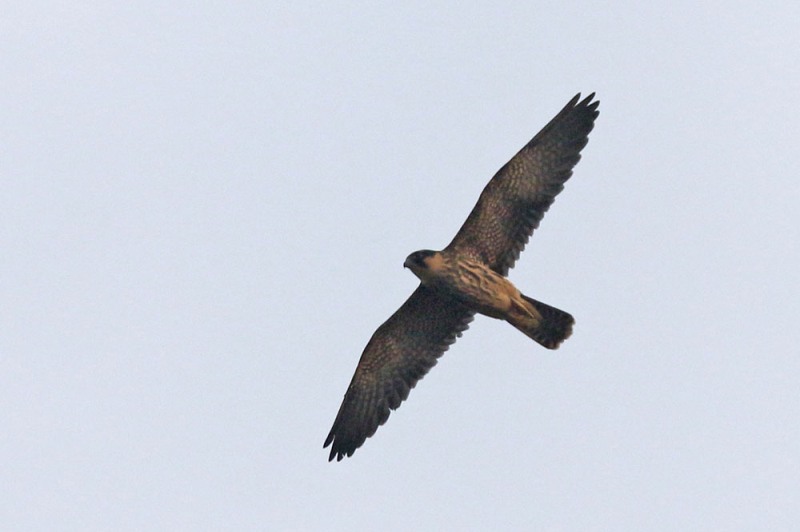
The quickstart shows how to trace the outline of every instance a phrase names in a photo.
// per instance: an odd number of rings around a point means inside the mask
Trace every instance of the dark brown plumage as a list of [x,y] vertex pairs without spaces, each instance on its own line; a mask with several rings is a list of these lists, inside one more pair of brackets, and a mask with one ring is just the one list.
[[507,275],[532,234],[567,180],[571,177],[573,168],[580,159],[580,152],[588,142],[588,135],[598,114],[599,101],[592,102],[594,92],[578,104],[579,93],[525,146],[497,172],[484,189],[470,215],[446,249],[471,256],[484,262],[501,275]]
[[405,264],[423,281],[409,298],[373,335],[363,353],[324,446],[332,445],[329,459],[351,456],[407,397],[409,392],[468,326],[476,312],[506,320],[545,347],[556,348],[571,332],[574,319],[565,312],[522,295],[505,277],[565,182],[570,177],[599,113],[592,94],[583,100],[577,95],[524,147],[490,180],[469,216],[450,244],[442,252],[422,251],[410,255]]

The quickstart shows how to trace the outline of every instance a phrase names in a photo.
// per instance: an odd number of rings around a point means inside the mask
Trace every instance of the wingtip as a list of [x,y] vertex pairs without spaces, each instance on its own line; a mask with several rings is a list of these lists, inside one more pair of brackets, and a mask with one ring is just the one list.
[[[328,461],[329,462],[333,461],[334,457],[337,457],[337,461],[340,461],[342,458],[341,452],[337,448],[335,444],[331,449],[329,454]],[[323,447],[324,448],[328,447],[332,442],[332,438],[329,436],[325,443]],[[337,456],[338,453],[338,458]]]
[[593,92],[581,100],[582,93],[579,92],[567,103],[557,117],[577,111],[588,110],[591,114],[592,119],[596,119],[599,114],[598,108],[600,101],[598,100],[593,100],[597,94]]
[[350,450],[341,448],[342,446],[337,444],[336,438],[333,429],[327,437],[323,445],[323,449],[332,446],[329,454],[328,461],[332,462],[335,458],[338,463],[345,457],[349,457],[354,453],[355,449],[350,449]]
[[[334,437],[334,433],[332,429],[326,438],[323,446],[323,450],[329,446],[333,443]],[[331,449],[328,460],[329,462],[332,461],[337,452],[335,444]]]
[[577,93],[570,101],[571,104],[575,106],[586,106],[590,104],[594,104],[595,105],[599,103],[600,100],[592,101],[596,96],[596,92],[593,91],[585,97],[586,98],[581,99],[582,93]]
[[598,113],[597,109],[601,100],[594,100],[596,93],[592,92],[577,105],[582,106],[587,108]]
[[334,446],[331,450],[328,458],[328,462],[332,462],[335,458],[337,462],[340,462],[346,457],[352,456],[353,451],[348,451],[348,452],[338,449]]

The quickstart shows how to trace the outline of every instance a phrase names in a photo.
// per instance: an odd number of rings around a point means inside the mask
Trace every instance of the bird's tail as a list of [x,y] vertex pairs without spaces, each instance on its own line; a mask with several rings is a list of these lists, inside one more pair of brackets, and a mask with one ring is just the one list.
[[520,294],[525,304],[524,308],[514,307],[507,317],[507,321],[519,330],[541,345],[549,349],[556,349],[566,339],[571,335],[574,319],[569,313]]

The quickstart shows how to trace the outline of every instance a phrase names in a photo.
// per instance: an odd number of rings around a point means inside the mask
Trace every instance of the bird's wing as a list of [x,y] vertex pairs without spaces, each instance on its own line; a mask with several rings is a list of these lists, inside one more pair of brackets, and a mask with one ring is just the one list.
[[415,385],[436,363],[438,359],[469,325],[474,316],[473,312],[457,302],[420,285],[404,304],[384,323],[375,332],[365,348],[331,430],[324,443],[324,448],[332,444],[329,460],[340,460],[345,456],[349,456],[388,419],[391,410],[397,409]]
[[470,256],[483,262],[502,275],[507,275],[529,238],[567,179],[572,175],[572,170],[580,158],[580,152],[587,143],[589,134],[599,113],[597,109],[599,101],[592,102],[593,93],[579,103],[580,94],[576,95],[537,135],[497,172],[484,189],[468,218],[446,249],[457,254]]

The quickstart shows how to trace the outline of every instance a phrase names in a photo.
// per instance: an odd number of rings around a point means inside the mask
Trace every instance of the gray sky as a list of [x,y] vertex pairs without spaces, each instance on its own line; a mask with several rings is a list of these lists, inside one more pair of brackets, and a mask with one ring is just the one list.
[[[800,51],[798,3],[769,1],[749,10],[729,3],[525,3],[504,5],[295,3],[290,7],[156,2],[134,6],[25,2],[0,18],[0,414],[0,529],[90,530],[402,530],[787,530],[800,523],[799,227]],[[579,166],[509,276],[525,293],[571,312],[578,320],[572,337],[556,353],[543,349],[506,324],[480,317],[378,432],[351,459],[329,465],[322,444],[369,335],[413,290],[418,280],[401,265],[409,251],[446,246],[493,174],[577,92],[598,92],[601,113]]]

